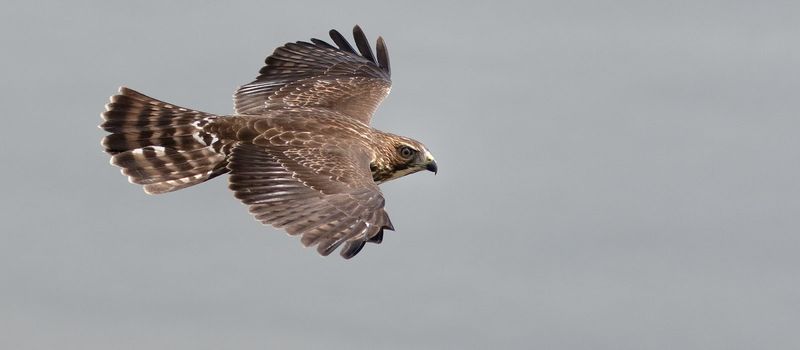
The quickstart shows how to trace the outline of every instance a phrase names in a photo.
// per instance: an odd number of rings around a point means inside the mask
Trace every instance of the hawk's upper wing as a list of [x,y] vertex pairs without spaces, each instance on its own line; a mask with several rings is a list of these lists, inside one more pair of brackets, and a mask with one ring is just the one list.
[[318,244],[317,252],[326,256],[345,242],[340,254],[347,259],[358,253],[366,242],[380,243],[384,229],[394,230],[384,208],[384,199],[369,170],[369,158],[365,150],[359,148],[319,147],[268,147],[243,143],[235,146],[228,167],[231,171],[230,188],[235,192],[235,196],[250,207],[250,211],[260,222],[284,229],[291,235],[301,235],[303,244],[307,246]]
[[261,114],[267,109],[273,108],[303,106],[330,108],[349,115],[368,125],[372,115],[380,103],[389,93],[391,84],[388,52],[383,39],[379,37],[377,41],[377,58],[373,53],[368,41],[360,27],[354,26],[353,33],[360,56],[337,30],[328,32],[338,48],[318,39],[311,39],[312,43],[299,41],[295,43],[288,43],[278,48],[266,59],[266,63],[256,80],[239,88],[234,95],[234,106],[236,114]]

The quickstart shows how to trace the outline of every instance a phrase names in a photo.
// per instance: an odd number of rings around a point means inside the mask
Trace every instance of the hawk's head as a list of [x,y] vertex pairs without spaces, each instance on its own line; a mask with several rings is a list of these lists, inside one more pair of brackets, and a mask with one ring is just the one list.
[[422,143],[412,139],[387,133],[380,133],[377,137],[379,141],[375,158],[371,164],[371,168],[374,182],[381,183],[423,170],[427,170],[436,173],[438,170],[437,165],[432,155]]

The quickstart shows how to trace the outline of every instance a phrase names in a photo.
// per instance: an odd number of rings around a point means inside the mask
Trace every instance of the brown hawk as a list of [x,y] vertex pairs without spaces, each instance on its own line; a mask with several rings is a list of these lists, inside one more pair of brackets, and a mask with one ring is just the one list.
[[340,253],[345,259],[355,256],[367,242],[381,243],[384,230],[394,230],[384,207],[384,199],[378,184],[422,170],[437,172],[436,162],[425,146],[416,140],[380,131],[369,126],[374,111],[390,91],[390,68],[387,48],[382,38],[377,39],[377,55],[373,54],[367,38],[357,25],[353,32],[358,53],[336,29],[329,32],[335,46],[318,39],[285,44],[274,51],[254,81],[239,88],[234,95],[235,114],[227,116],[216,115],[180,107],[154,99],[124,87],[107,104],[100,127],[110,133],[101,141],[113,164],[119,166],[132,183],[143,185],[146,193],[157,194],[174,191],[198,184],[225,173],[230,173],[229,187],[259,221],[283,229],[291,235],[298,235],[305,246],[316,246],[320,255],[327,255],[343,245]]

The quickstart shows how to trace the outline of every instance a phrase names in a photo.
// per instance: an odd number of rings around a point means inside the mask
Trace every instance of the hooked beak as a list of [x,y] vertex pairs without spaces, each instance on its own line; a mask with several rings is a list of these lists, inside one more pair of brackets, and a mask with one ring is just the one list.
[[427,165],[426,168],[427,170],[435,173],[436,175],[438,172],[438,168],[436,163],[435,160],[431,160]]
[[424,154],[425,162],[425,169],[429,171],[434,172],[436,175],[438,172],[438,168],[433,156],[427,151],[426,150]]

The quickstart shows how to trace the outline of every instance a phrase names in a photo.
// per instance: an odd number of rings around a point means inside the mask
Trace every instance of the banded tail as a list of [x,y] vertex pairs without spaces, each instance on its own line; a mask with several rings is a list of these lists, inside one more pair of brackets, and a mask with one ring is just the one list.
[[128,176],[131,183],[143,185],[145,193],[154,194],[170,192],[204,182],[228,171],[226,156],[222,153],[223,145],[214,134],[204,131],[203,126],[214,120],[217,116],[172,105],[149,97],[122,86],[117,95],[111,96],[111,101],[102,115],[104,122],[100,125],[102,129],[111,133],[102,140],[105,151],[111,155],[111,163],[122,168],[122,173]]

